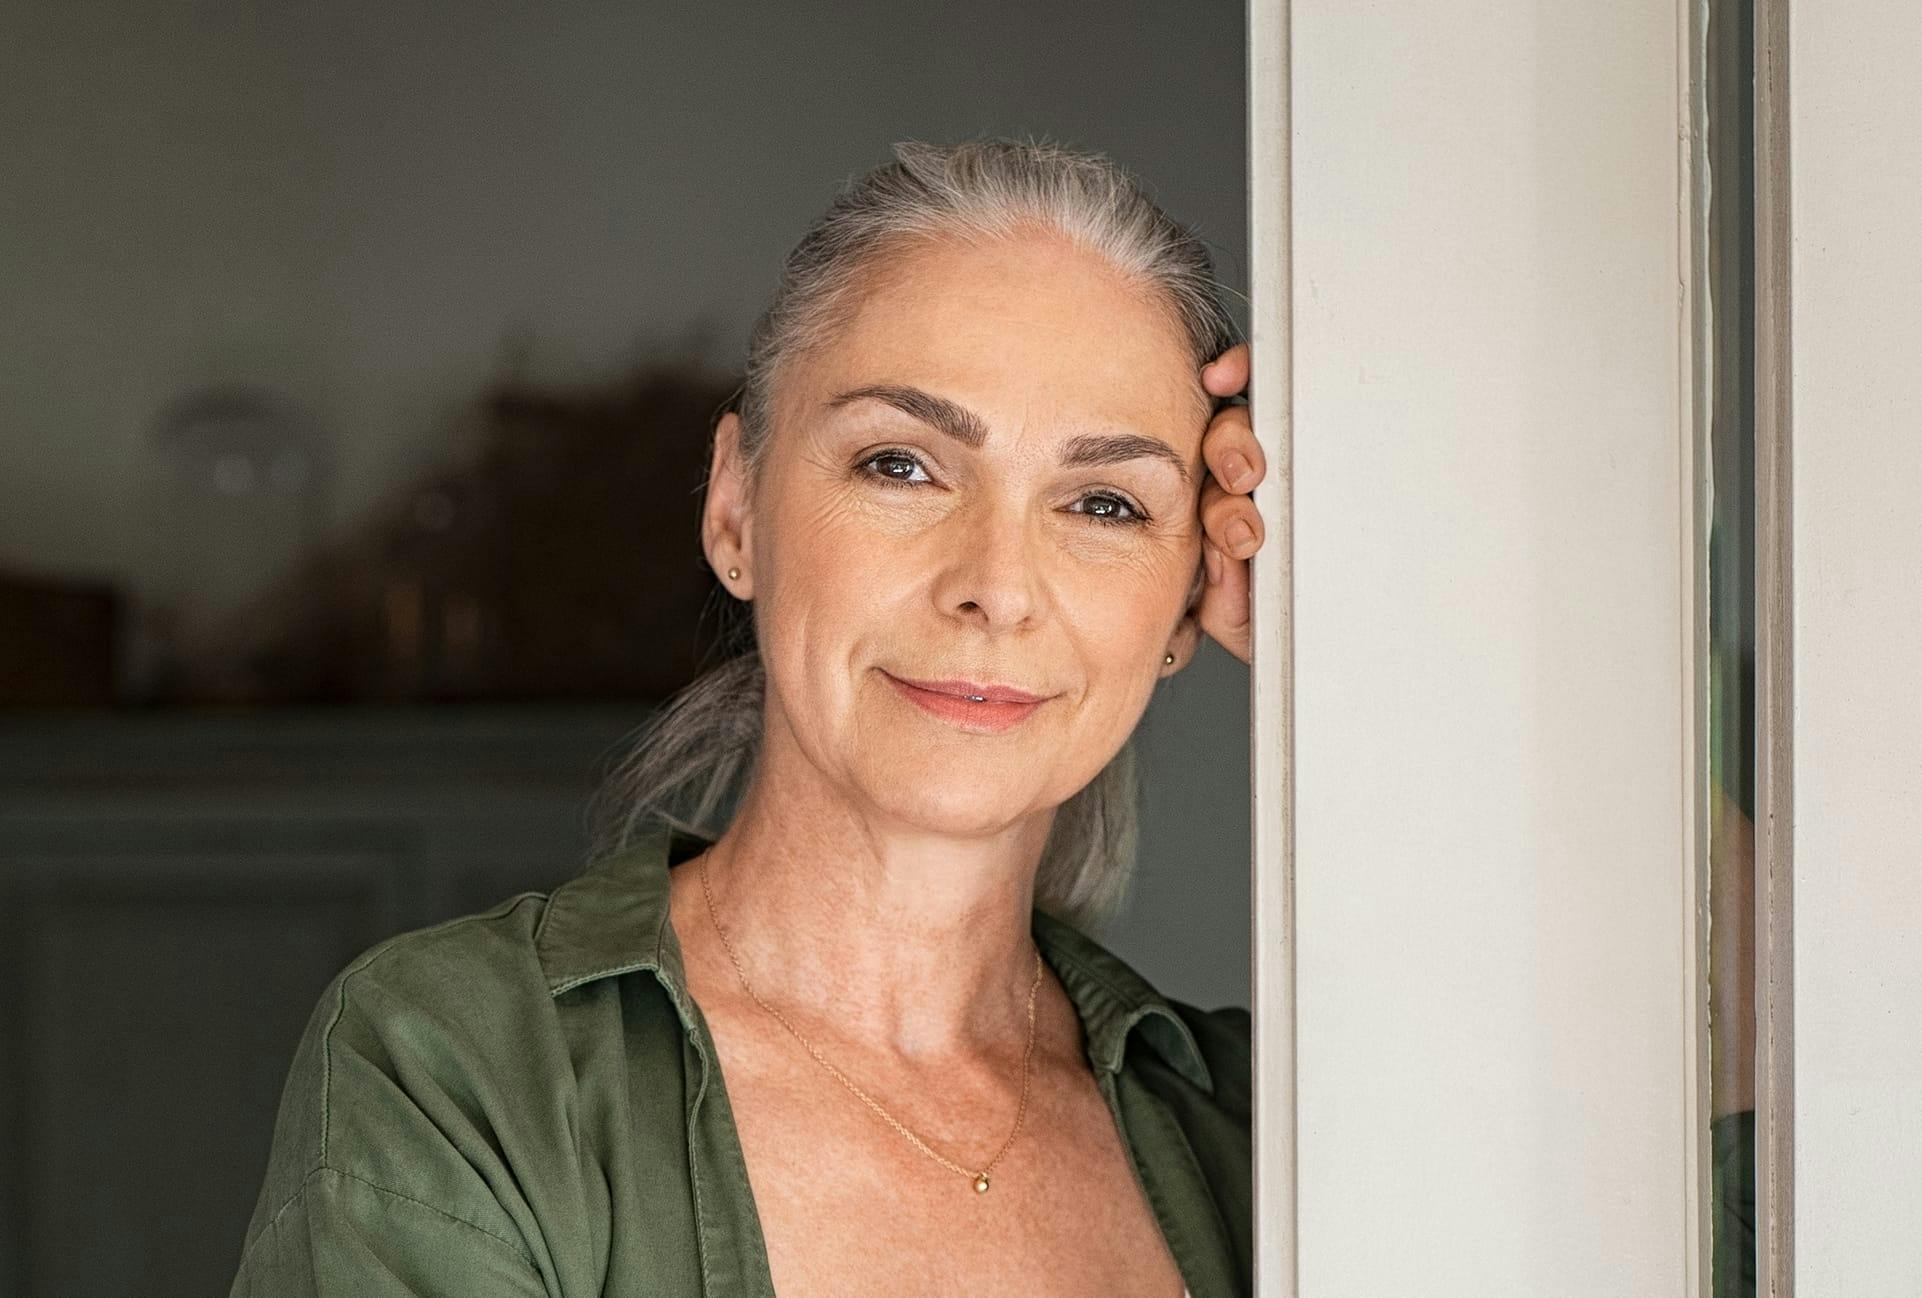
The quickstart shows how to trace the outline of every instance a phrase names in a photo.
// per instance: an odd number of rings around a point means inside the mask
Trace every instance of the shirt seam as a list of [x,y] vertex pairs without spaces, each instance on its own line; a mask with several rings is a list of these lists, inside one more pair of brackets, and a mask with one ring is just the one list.
[[[686,1128],[698,1258],[702,1277],[702,1293],[710,1293],[713,1289],[702,1187],[703,1182],[697,1124],[710,1078],[711,1065],[697,1038],[691,1022],[685,1024],[684,1050],[690,1047],[701,1060],[700,1079],[688,1111]],[[662,974],[660,957],[670,916],[669,907],[663,906],[660,922],[656,930],[653,946],[653,967]],[[663,978],[663,985],[678,1019],[684,1014],[680,995],[669,979]]]
[[613,975],[634,972],[653,967],[647,959],[641,958],[583,974],[569,976],[550,989],[550,995],[557,997],[586,984]]
[[1214,1220],[1222,1238],[1232,1241],[1234,1236],[1229,1227],[1219,1201],[1215,1185],[1202,1168],[1186,1129],[1179,1121],[1173,1121],[1173,1126],[1186,1161],[1197,1182],[1203,1186]]
[[535,1277],[539,1275],[537,1264],[530,1253],[504,1236],[428,1202],[327,1163],[322,1163],[309,1171],[296,1189],[276,1211],[262,1230],[244,1250],[239,1265],[239,1272],[244,1273],[260,1244],[278,1228],[278,1223],[293,1206],[305,1197],[312,1183],[324,1174],[330,1173],[347,1180],[359,1183],[379,1193],[411,1203],[448,1220],[469,1228],[511,1252]]
[[[1141,1187],[1149,1201],[1159,1229],[1163,1232],[1184,1284],[1184,1291],[1188,1290],[1190,1260],[1196,1257],[1195,1242],[1178,1208],[1168,1197],[1167,1190],[1153,1170],[1150,1161],[1144,1158],[1137,1133],[1120,1115],[1119,1083],[1110,1082],[1111,1100],[1130,1159]],[[1154,1095],[1149,1091],[1149,1102],[1158,1106],[1163,1120],[1176,1131],[1178,1138],[1185,1147],[1186,1141],[1179,1124]]]
[[541,941],[549,922],[553,907],[551,903],[553,898],[553,892],[557,892],[558,888],[548,893],[539,894],[551,904],[543,908],[543,913],[537,921],[531,937],[532,943],[538,953]]
[[[690,1170],[693,1192],[697,1245],[702,1277],[702,1294],[710,1293],[713,1289],[703,1207],[702,1179],[695,1126],[695,1115],[690,1115],[688,1130],[690,1157]],[[695,1104],[696,1115],[705,1086],[705,1077],[696,1097]]]

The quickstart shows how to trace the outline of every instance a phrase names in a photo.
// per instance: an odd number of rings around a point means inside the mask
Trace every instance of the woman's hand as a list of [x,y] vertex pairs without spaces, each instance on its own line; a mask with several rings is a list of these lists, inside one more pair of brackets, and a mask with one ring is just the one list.
[[[1200,627],[1245,664],[1251,661],[1249,558],[1260,548],[1264,537],[1263,523],[1250,494],[1265,474],[1265,460],[1252,430],[1249,406],[1240,404],[1223,407],[1212,419],[1203,439],[1202,452],[1208,473],[1202,488],[1199,508],[1204,534],[1202,542],[1207,575],[1197,615]],[[1217,398],[1237,395],[1247,387],[1251,365],[1249,344],[1239,343],[1201,370],[1204,389]]]

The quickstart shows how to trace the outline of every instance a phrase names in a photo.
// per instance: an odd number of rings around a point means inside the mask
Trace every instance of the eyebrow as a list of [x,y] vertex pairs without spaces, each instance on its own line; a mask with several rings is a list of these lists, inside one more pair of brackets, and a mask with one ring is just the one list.
[[[880,401],[932,427],[971,449],[978,449],[987,441],[988,426],[978,415],[955,402],[909,385],[879,384],[860,387],[836,394],[825,404],[834,409],[864,399]],[[1192,483],[1189,467],[1174,447],[1159,439],[1135,433],[1085,434],[1067,440],[1060,461],[1066,467],[1083,467],[1126,462],[1142,458],[1162,459],[1176,468],[1185,487]]]

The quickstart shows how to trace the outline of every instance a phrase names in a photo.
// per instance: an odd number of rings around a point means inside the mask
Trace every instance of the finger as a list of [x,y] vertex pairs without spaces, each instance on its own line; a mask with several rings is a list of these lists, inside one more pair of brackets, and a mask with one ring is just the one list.
[[1217,545],[1227,558],[1245,560],[1258,551],[1265,536],[1259,511],[1248,497],[1230,494],[1211,478],[1203,486],[1199,511],[1205,537]]
[[1205,390],[1217,397],[1233,396],[1241,392],[1247,385],[1251,367],[1250,345],[1244,342],[1235,345],[1202,368],[1202,379]]
[[1250,416],[1246,407],[1234,406],[1225,408],[1216,415],[1204,435],[1202,455],[1212,477],[1231,492],[1243,494],[1253,490],[1265,474],[1265,458],[1252,429]]

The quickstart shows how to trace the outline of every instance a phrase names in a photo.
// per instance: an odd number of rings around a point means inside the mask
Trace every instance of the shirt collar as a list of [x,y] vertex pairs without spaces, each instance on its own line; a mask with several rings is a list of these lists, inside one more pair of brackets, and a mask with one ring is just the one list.
[[[705,841],[654,818],[640,827],[626,849],[603,858],[552,891],[535,934],[537,956],[552,996],[602,978],[644,969],[653,970],[679,1000],[685,996],[686,980],[680,945],[669,923],[669,864],[697,851]],[[1147,1043],[1169,1066],[1212,1095],[1213,1081],[1193,1033],[1171,1002],[1129,965],[1072,925],[1037,908],[1032,911],[1032,936],[1070,997],[1082,1021],[1091,1062],[1111,1074],[1121,1069],[1129,1034],[1138,1028]]]

